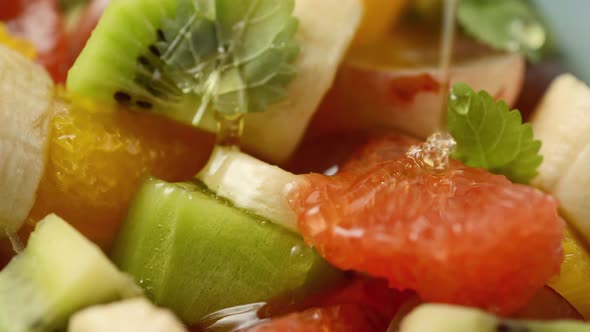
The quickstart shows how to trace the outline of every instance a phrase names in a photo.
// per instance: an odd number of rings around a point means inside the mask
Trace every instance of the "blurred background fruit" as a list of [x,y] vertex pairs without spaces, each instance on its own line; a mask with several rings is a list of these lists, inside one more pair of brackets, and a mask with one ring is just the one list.
[[354,42],[355,45],[359,45],[374,42],[384,35],[394,26],[408,1],[406,0],[361,0],[364,4],[364,10],[363,19]]
[[[204,164],[209,156],[214,140],[213,136],[156,116],[106,108],[86,101],[61,99],[56,105],[54,116],[51,122],[47,164],[37,192],[37,198],[25,225],[20,233],[25,240],[35,223],[50,213],[55,213],[67,220],[87,237],[105,249],[110,247],[121,220],[125,215],[129,201],[139,186],[148,175],[153,175],[171,182],[191,179]],[[12,249],[7,240],[1,240],[0,256],[12,257]]]
[[[393,32],[375,42],[352,48],[340,69],[334,84],[323,102],[310,127],[311,135],[320,135],[337,131],[365,130],[379,128],[395,128],[424,138],[441,126],[442,97],[441,80],[439,69],[439,36],[438,27],[419,25],[409,22],[397,26]],[[451,71],[451,82],[465,82],[477,90],[485,90],[498,99],[502,99],[511,105],[515,102],[521,90],[525,68],[524,59],[519,55],[495,51],[459,34],[455,45],[454,66]]]
[[35,47],[38,54],[37,61],[46,67],[56,82],[63,82],[65,78],[70,65],[68,54],[68,42],[61,13],[56,0],[13,0],[4,2],[12,3],[10,15],[2,13],[2,18],[11,33],[16,36],[30,41]]

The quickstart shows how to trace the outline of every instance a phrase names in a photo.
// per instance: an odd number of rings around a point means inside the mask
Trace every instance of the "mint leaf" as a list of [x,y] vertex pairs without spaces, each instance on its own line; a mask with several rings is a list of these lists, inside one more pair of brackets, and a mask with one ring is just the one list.
[[298,28],[298,21],[292,14],[294,7],[294,0],[180,0],[176,17],[165,19],[162,30],[165,38],[156,44],[161,55],[161,60],[166,64],[163,75],[183,92],[197,96],[201,102],[192,124],[199,124],[205,113],[212,110],[225,114],[232,115],[250,112],[260,112],[266,110],[269,105],[280,101],[287,96],[286,86],[292,81],[296,73],[294,62],[299,52],[299,48],[294,38]]
[[543,50],[547,43],[547,32],[541,20],[529,3],[525,0],[463,0],[459,2],[458,13],[458,21],[467,33],[479,40],[495,48],[513,52],[519,52],[525,54],[530,60],[537,61],[542,57]]
[[532,127],[527,123],[523,124],[520,112],[516,110],[510,111],[508,105],[502,101],[496,101],[486,91],[474,92],[468,85],[459,83],[453,87],[449,98],[448,117],[448,130],[457,142],[457,148],[453,157],[472,167],[479,167],[487,169],[494,173],[505,175],[514,182],[527,183],[537,175],[537,170],[543,159],[539,153],[541,146],[541,142],[534,139]]

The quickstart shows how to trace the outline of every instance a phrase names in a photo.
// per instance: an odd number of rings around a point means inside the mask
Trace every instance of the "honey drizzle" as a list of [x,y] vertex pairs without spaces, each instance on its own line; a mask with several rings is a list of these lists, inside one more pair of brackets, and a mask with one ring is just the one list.
[[439,67],[440,71],[441,87],[441,118],[439,122],[439,131],[446,131],[447,127],[447,117],[448,97],[450,90],[450,83],[451,79],[450,75],[452,63],[454,40],[455,42],[456,28],[456,18],[457,8],[459,0],[445,0],[442,24],[441,46],[440,51],[441,55]]

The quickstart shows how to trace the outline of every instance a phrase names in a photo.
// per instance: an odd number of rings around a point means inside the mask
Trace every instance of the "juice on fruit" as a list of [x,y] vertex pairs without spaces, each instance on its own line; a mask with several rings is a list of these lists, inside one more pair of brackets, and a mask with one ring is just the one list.
[[[85,235],[103,248],[108,249],[113,241],[119,225],[127,210],[128,204],[138,187],[149,174],[170,181],[181,181],[191,179],[205,163],[213,145],[214,138],[210,135],[154,115],[112,109],[80,100],[71,101],[64,100],[56,102],[55,111],[52,119],[46,168],[37,192],[37,198],[21,234],[25,239],[35,223],[49,213],[55,213],[67,220]],[[5,243],[3,251],[8,255],[12,251]]]
[[423,167],[405,153],[418,141],[401,135],[392,135],[372,141],[332,177],[316,174],[308,174],[306,183],[291,192],[291,204],[299,217],[298,226],[305,239],[311,244],[331,263],[344,270],[354,270],[387,279],[391,287],[402,289],[414,289],[424,300],[477,306],[503,313],[509,313],[519,308],[558,271],[563,257],[561,249],[563,222],[557,215],[557,204],[554,199],[530,187],[513,184],[503,176],[491,174],[484,170],[467,167],[456,161],[451,161],[449,169],[442,173],[434,173]]

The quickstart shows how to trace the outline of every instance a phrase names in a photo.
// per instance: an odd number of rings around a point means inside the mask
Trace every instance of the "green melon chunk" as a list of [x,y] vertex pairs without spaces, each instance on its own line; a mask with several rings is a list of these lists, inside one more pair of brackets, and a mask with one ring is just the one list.
[[401,324],[400,332],[590,332],[590,324],[576,321],[549,321],[545,322],[535,321],[522,321],[499,318],[477,309],[446,305],[432,304],[425,304],[413,310],[409,315],[405,317]]
[[65,327],[68,317],[78,310],[88,306],[142,294],[140,290],[131,279],[119,271],[98,248],[60,218],[51,214],[37,225],[29,240],[27,248],[10,262],[0,273],[0,332],[51,332]]
[[236,208],[229,203],[216,197],[197,184],[171,184],[155,179],[149,179],[137,195],[116,244],[114,258],[116,263],[125,271],[133,275],[149,296],[156,304],[170,308],[185,321],[192,324],[208,314],[224,308],[251,303],[266,301],[287,295],[304,296],[338,277],[340,273],[328,264],[298,236],[262,218]]

